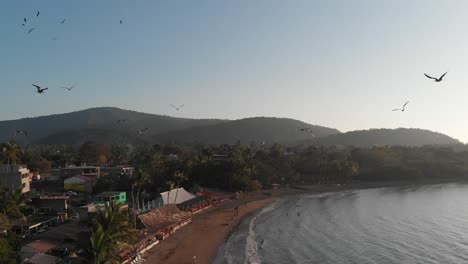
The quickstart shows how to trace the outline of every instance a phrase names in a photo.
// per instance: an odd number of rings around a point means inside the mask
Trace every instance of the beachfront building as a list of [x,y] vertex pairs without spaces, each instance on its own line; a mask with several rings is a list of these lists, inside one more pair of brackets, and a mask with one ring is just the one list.
[[87,177],[88,176],[77,175],[64,180],[64,190],[68,190],[82,192],[90,193],[93,191],[94,181],[95,183],[95,178]]
[[44,213],[54,213],[52,214],[59,213],[67,213],[67,211],[69,207],[69,196],[40,196],[32,199],[32,202],[35,207],[38,208],[39,212]]
[[188,192],[183,188],[179,188],[166,192],[164,192],[160,194],[164,205],[171,204],[179,204],[190,200],[195,198],[196,196],[193,194]]
[[70,166],[61,169],[61,174],[62,178],[67,178],[73,176],[79,175],[94,178],[99,178],[101,174],[101,172],[100,167],[92,166],[80,165],[82,166]]
[[0,164],[0,185],[8,189],[13,188],[21,188],[22,193],[26,193],[30,191],[31,174],[25,165],[9,164]]
[[120,204],[123,204],[127,202],[126,193],[127,192],[103,192],[103,193],[96,195],[94,199],[93,204],[99,204],[115,201]]

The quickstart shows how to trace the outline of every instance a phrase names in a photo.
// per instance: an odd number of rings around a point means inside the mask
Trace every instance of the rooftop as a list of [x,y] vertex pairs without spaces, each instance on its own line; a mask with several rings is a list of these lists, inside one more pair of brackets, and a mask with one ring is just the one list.
[[45,196],[35,197],[41,200],[66,200],[70,198],[70,196],[66,196],[62,195],[64,196]]
[[108,197],[118,195],[123,192],[117,191],[109,191],[107,192],[103,192],[96,195],[98,197]]
[[64,170],[68,170],[83,169],[96,169],[100,167],[92,166],[68,166],[70,167],[62,168]]

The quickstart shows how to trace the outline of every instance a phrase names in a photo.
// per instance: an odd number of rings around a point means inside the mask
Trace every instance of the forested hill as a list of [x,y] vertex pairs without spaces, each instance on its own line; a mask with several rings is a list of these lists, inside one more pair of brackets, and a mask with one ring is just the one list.
[[397,129],[376,129],[353,131],[329,136],[306,141],[305,144],[320,145],[338,145],[362,147],[382,146],[386,145],[390,146],[394,145],[411,146],[435,145],[459,144],[462,142],[443,134],[427,130],[408,128],[399,128]]
[[[137,131],[147,127],[148,128],[147,135],[154,135],[171,131],[183,129],[190,127],[221,123],[226,121],[214,119],[198,119],[176,118],[167,116],[150,114],[110,107],[103,107],[99,108],[94,108],[68,113],[6,121],[0,121],[0,142],[4,142],[12,138],[16,129],[28,131],[27,140],[18,136],[17,140],[28,141],[25,143],[56,143],[55,139],[66,142],[73,143],[73,139],[77,139],[77,135],[84,137],[90,136],[97,140],[108,143],[115,143],[108,140],[115,138],[113,134],[122,135],[130,141],[140,141],[137,137]],[[117,120],[126,120],[118,125]]]
[[[309,138],[314,134],[318,136],[326,136],[340,132],[335,129],[312,125],[296,120],[284,118],[257,117],[238,120],[200,119],[177,118],[166,116],[150,114],[108,107],[90,109],[69,113],[0,122],[0,142],[5,142],[13,138],[16,130],[24,130],[28,133],[27,137],[20,135],[14,139],[21,144],[66,144],[79,145],[88,141],[92,141],[110,144],[136,144],[171,143],[175,142],[184,143],[228,144],[240,141],[244,144],[249,144],[253,142],[260,145],[263,141],[267,144],[278,143],[296,143]],[[298,128],[310,128],[310,131],[300,132]],[[147,128],[141,135],[137,132]],[[126,120],[118,123],[117,120]]]
[[[297,120],[285,118],[261,117],[256,117],[237,120],[211,125],[190,128],[165,134],[159,135],[157,139],[163,143],[177,142],[178,143],[193,143],[216,144],[232,144],[238,142],[244,144],[257,143],[263,143],[270,145],[274,143],[291,144],[296,144],[301,141],[313,138],[313,136],[322,137],[341,133],[338,130],[321,126],[311,125]],[[300,129],[306,128],[311,130],[300,131]]]

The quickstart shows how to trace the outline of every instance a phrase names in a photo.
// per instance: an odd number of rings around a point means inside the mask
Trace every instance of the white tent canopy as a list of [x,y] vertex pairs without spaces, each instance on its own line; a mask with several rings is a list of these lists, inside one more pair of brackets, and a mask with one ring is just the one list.
[[[188,192],[183,188],[177,188],[179,189],[174,189],[168,192],[165,192],[161,193],[161,198],[163,199],[163,203],[164,205],[171,204],[179,204],[192,199],[196,197],[196,196]],[[177,199],[176,201],[176,197],[177,195]]]

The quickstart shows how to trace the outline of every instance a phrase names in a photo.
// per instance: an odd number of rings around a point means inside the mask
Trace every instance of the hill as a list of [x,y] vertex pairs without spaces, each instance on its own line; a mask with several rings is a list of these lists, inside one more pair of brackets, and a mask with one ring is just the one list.
[[[28,134],[27,138],[20,135],[15,139],[21,144],[69,144],[78,145],[88,141],[94,141],[112,144],[144,144],[178,142],[183,143],[202,143],[213,144],[234,143],[238,141],[247,144],[253,141],[258,143],[265,142],[291,143],[306,139],[311,137],[311,133],[297,131],[299,127],[310,127],[315,135],[326,136],[340,132],[338,130],[312,125],[294,119],[261,117],[236,120],[200,119],[177,118],[138,112],[109,107],[89,109],[75,112],[0,122],[0,143],[12,139],[16,129],[26,130]],[[137,131],[147,127],[148,129],[143,135],[138,135]],[[119,124],[115,121],[122,119],[128,120]]]
[[[110,107],[104,107],[100,108],[93,108],[75,112],[15,120],[0,122],[0,142],[6,141],[12,138],[16,129],[26,130],[29,133],[27,138],[18,137],[17,140],[27,143],[34,143],[51,144],[62,142],[75,143],[74,140],[89,136],[95,140],[107,142],[111,139],[122,137],[121,139],[126,138],[131,141],[141,141],[137,136],[137,131],[147,127],[149,128],[145,135],[147,137],[175,130],[184,129],[190,127],[221,123],[226,121],[214,119],[197,119],[177,118],[166,116],[150,114]],[[116,121],[120,119],[128,120],[118,125]]]
[[305,141],[305,144],[322,145],[338,145],[362,147],[367,147],[389,145],[416,146],[429,145],[436,145],[459,144],[462,142],[443,134],[427,130],[408,128],[399,128],[397,129],[379,129],[361,130],[332,135],[326,137]]
[[[157,140],[163,143],[173,142],[182,143],[228,144],[232,144],[238,142],[245,144],[249,144],[253,142],[260,144],[264,141],[267,145],[272,143],[293,144],[303,140],[312,138],[312,134],[319,137],[322,137],[340,133],[340,131],[330,128],[308,124],[297,120],[285,118],[261,117],[255,117],[225,122],[207,126],[194,127],[169,133],[159,135]],[[300,132],[297,128],[310,128],[312,132]]]

